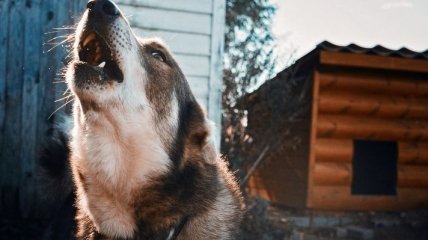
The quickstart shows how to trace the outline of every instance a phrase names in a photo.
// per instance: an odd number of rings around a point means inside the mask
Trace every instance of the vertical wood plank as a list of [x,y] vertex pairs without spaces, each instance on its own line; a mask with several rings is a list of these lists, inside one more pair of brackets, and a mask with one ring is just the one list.
[[54,93],[54,108],[53,112],[58,109],[57,114],[63,113],[66,108],[62,107],[66,102],[67,100],[55,101],[64,97],[64,93],[66,89],[66,84],[61,82],[63,79],[58,71],[64,68],[66,64],[67,49],[67,45],[66,36],[72,32],[67,25],[71,23],[71,18],[73,14],[74,2],[72,1],[67,1],[61,0],[57,2],[56,11],[63,14],[56,14],[55,21],[56,19],[56,25],[55,27],[59,33],[55,34],[59,37],[55,41],[55,45],[58,45],[53,50],[54,57],[57,61],[57,70],[54,77],[51,81],[55,83],[52,85]]
[[55,27],[71,24],[70,17],[76,14],[77,8],[82,9],[86,2],[82,1],[54,0],[0,0],[0,141],[0,216],[5,217],[21,218],[46,217],[42,215],[36,215],[39,207],[35,192],[34,167],[38,154],[40,144],[50,124],[47,118],[54,109],[54,86],[52,82],[64,57],[64,51],[56,49],[46,55],[41,52],[50,49],[47,44],[43,49],[42,44],[58,34],[44,34],[53,31]]
[[[6,112],[6,72],[7,60],[6,62],[8,50],[7,45],[7,40],[9,25],[9,0],[5,0],[0,2],[0,22],[4,25],[0,31],[0,146],[3,147],[4,133],[4,128]],[[6,170],[4,163],[0,162],[0,183],[3,183],[4,174],[3,174]],[[2,194],[2,190],[4,189],[0,188],[0,199],[3,199]],[[2,202],[0,202],[0,209],[2,209]]]
[[40,62],[40,68],[37,109],[38,109],[37,124],[37,135],[40,139],[44,137],[49,126],[49,116],[54,110],[54,98],[55,98],[53,81],[54,81],[57,69],[58,61],[55,54],[55,49],[48,51],[52,46],[46,43],[51,39],[57,36],[59,34],[52,33],[58,26],[56,22],[56,14],[64,14],[56,12],[56,3],[61,4],[64,0],[43,0],[41,3],[40,22],[42,29],[41,40],[43,44],[43,50]]
[[312,200],[314,184],[313,181],[313,174],[315,170],[315,144],[317,137],[317,127],[318,107],[319,87],[319,83],[320,75],[318,71],[315,71],[313,76],[312,93],[312,100],[311,105],[312,103],[311,124],[310,132],[309,151],[308,178],[307,182],[308,186],[307,191],[306,207],[311,208],[313,204],[313,200]]
[[0,21],[3,26],[1,31],[0,29],[0,134],[0,147],[3,139],[4,122],[5,118],[5,99],[6,77],[6,66],[7,60],[6,62],[7,52],[7,41],[9,22],[9,0],[0,1]]
[[36,148],[37,140],[37,126],[35,122],[37,119],[37,97],[38,87],[39,67],[41,48],[41,41],[39,36],[41,35],[40,14],[40,8],[41,0],[27,0],[25,3],[25,13],[24,50],[25,54],[24,61],[24,73],[22,93],[22,103],[21,128],[22,134],[21,151],[21,157],[20,155],[22,170],[21,174],[20,197],[20,205],[23,217],[27,217],[32,209],[35,196],[35,184],[33,176],[34,166],[37,154]]
[[214,121],[216,128],[214,135],[214,138],[217,149],[220,149],[221,135],[221,116],[222,112],[221,107],[222,82],[223,72],[223,65],[224,37],[225,16],[225,12],[226,6],[225,0],[213,0],[212,5],[213,7],[211,31],[211,50],[210,73],[209,84],[208,107],[208,116],[210,120]]
[[0,156],[4,170],[1,174],[3,175],[3,209],[9,213],[19,211],[19,188],[21,172],[20,158],[21,136],[21,114],[22,92],[23,63],[24,51],[24,20],[25,6],[24,1],[10,1],[9,10],[9,22],[7,46],[8,52],[6,69],[6,113],[2,149]]

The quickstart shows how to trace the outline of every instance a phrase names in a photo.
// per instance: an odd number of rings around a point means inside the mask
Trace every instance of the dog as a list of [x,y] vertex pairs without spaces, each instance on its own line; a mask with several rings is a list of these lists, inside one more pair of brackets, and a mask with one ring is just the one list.
[[87,7],[76,29],[71,62],[66,67],[66,82],[74,97],[73,108],[73,125],[70,143],[70,161],[76,197],[76,218],[77,225],[76,238],[88,240],[97,239],[233,239],[238,230],[243,208],[242,197],[234,177],[216,151],[210,133],[211,125],[192,93],[184,75],[165,44],[160,39],[143,39],[135,36],[128,22],[116,4],[108,0],[92,0],[87,3]]

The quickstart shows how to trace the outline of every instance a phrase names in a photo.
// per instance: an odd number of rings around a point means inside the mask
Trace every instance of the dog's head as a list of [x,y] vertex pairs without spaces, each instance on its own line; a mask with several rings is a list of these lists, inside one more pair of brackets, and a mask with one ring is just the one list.
[[92,0],[88,2],[87,9],[77,27],[73,49],[73,58],[67,68],[66,79],[69,86],[76,98],[75,105],[75,110],[82,119],[96,118],[102,115],[110,115],[114,118],[119,115],[123,115],[130,124],[136,121],[145,121],[150,120],[154,125],[170,155],[181,155],[178,145],[177,141],[182,141],[184,135],[193,142],[205,142],[208,132],[205,122],[205,116],[195,99],[182,72],[167,47],[159,39],[145,39],[136,37],[131,29],[127,20],[116,5],[108,0]]

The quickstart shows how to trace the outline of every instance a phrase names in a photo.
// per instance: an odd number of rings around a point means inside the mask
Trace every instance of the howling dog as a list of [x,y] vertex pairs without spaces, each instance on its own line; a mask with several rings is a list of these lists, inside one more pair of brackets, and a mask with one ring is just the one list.
[[66,81],[75,99],[73,106],[73,126],[70,143],[70,162],[76,194],[76,204],[77,239],[233,239],[241,219],[242,198],[234,178],[216,151],[210,136],[210,124],[194,97],[184,76],[167,47],[160,40],[139,38],[134,35],[127,20],[115,4],[108,0],[90,0],[76,30],[72,59],[66,69]]

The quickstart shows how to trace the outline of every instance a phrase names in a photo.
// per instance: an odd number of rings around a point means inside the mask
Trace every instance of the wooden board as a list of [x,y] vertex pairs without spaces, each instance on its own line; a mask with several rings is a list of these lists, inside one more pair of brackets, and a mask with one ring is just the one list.
[[356,139],[377,140],[412,141],[419,140],[428,141],[428,123],[419,121],[405,120],[390,120],[362,117],[358,117],[343,115],[335,115],[321,114],[318,119],[317,124],[317,132],[320,137],[331,137]]
[[401,188],[408,188],[406,187],[415,188],[419,188],[428,189],[428,166],[419,166],[403,165],[403,164],[398,166],[398,186]]
[[349,53],[335,52],[321,51],[320,56],[320,63],[324,65],[330,65],[350,67],[356,67],[374,69],[396,70],[428,73],[428,60],[410,59],[396,57],[388,57],[372,55],[362,54]]
[[[320,138],[316,140],[315,147],[316,162],[334,162],[351,163],[353,156],[353,139],[325,138]],[[428,165],[428,142],[420,142],[398,142],[398,162],[402,164],[419,165]]]
[[151,30],[139,28],[134,28],[136,35],[144,38],[149,37],[158,37],[164,40],[166,44],[170,47],[171,51],[178,54],[190,54],[195,55],[210,56],[210,36],[206,35],[186,33],[176,32],[171,32],[163,30]]
[[262,179],[253,175],[253,176],[250,177],[248,183],[248,189],[250,194],[254,196],[259,196],[267,200],[272,200],[272,199],[269,193],[266,189],[266,187],[264,183],[264,179]]
[[210,68],[210,58],[205,56],[198,56],[179,54],[175,54],[175,58],[183,72],[187,77],[193,76],[198,77],[207,77],[209,76]]
[[323,210],[379,210],[381,211],[392,210],[415,209],[428,207],[428,188],[419,188],[415,189],[411,188],[399,188],[396,196],[373,196],[351,195],[350,187],[326,186],[315,186],[312,191],[312,197],[309,201],[308,207]]
[[319,109],[321,113],[338,114],[347,114],[386,118],[407,118],[428,119],[428,98],[419,98],[407,96],[400,96],[375,93],[369,93],[353,91],[346,91],[337,89],[331,90],[326,89],[326,90],[320,92],[319,103]]
[[338,186],[349,186],[352,181],[352,165],[349,163],[334,163],[330,162],[324,163],[325,162],[315,163],[313,174],[313,179],[314,185]]
[[37,132],[37,123],[33,122],[37,119],[38,110],[35,106],[38,100],[37,96],[38,88],[38,76],[40,69],[40,56],[42,52],[42,45],[40,37],[33,37],[41,35],[41,28],[40,24],[34,24],[39,22],[40,14],[40,6],[41,0],[32,0],[30,4],[26,6],[25,11],[24,50],[25,54],[24,63],[24,72],[22,98],[21,130],[23,134],[21,142],[21,164],[22,168],[21,177],[21,184],[20,188],[23,193],[21,197],[21,204],[20,208],[23,215],[27,217],[30,213],[36,192],[33,175],[36,157],[38,155],[36,142],[38,141]]
[[210,79],[209,84],[208,109],[208,118],[215,122],[218,127],[219,131],[214,133],[215,144],[218,150],[220,149],[221,137],[221,130],[220,132],[222,117],[222,105],[223,69],[223,58],[224,42],[226,2],[225,0],[213,0],[212,9],[212,21],[210,55],[210,71],[209,75]]
[[133,27],[137,27],[155,30],[167,30],[176,32],[191,33],[210,35],[211,33],[211,15],[185,12],[170,10],[141,7],[133,7],[122,4],[121,8]]
[[171,10],[175,10],[188,12],[201,13],[205,13],[209,14],[212,13],[212,0],[161,0],[163,1],[155,0],[116,0],[115,2],[121,5],[143,6],[144,7],[157,8]]
[[[6,116],[6,88],[7,60],[6,62],[7,56],[8,31],[9,27],[9,0],[0,1],[0,22],[2,23],[3,27],[2,31],[0,31],[0,129],[4,129],[5,120]],[[0,146],[3,146],[3,141],[4,137],[2,132],[0,135]],[[0,163],[0,172],[4,172],[1,169],[2,165]],[[2,176],[0,176],[1,181]],[[1,192],[0,195],[1,198]]]
[[208,93],[208,78],[206,77],[188,77],[187,79],[192,91],[194,95],[197,99],[200,104],[202,104],[203,108],[207,111]]
[[336,162],[351,163],[353,155],[353,140],[351,139],[324,138],[318,138],[315,143],[315,154],[316,162]]
[[2,170],[1,174],[2,176],[2,200],[0,210],[4,210],[4,212],[10,212],[19,211],[20,203],[20,193],[19,188],[22,175],[21,152],[21,144],[22,139],[21,122],[22,89],[24,50],[25,17],[25,2],[21,1],[10,1],[9,10],[9,23],[10,27],[6,28],[8,30],[7,43],[8,54],[6,58],[0,61],[6,61],[5,110],[5,123],[2,131],[3,139],[0,155]]
[[320,90],[332,90],[343,91],[341,90],[368,93],[395,95],[394,96],[400,95],[418,97],[428,97],[428,78],[410,76],[406,77],[398,77],[394,75],[376,74],[367,73],[363,71],[355,73],[345,72],[323,73],[320,76]]
[[311,123],[310,127],[309,156],[309,160],[308,158],[309,163],[307,181],[308,185],[307,194],[306,205],[308,205],[313,193],[314,181],[312,180],[313,174],[315,170],[316,151],[315,146],[316,139],[318,138],[318,127],[317,129],[318,123],[318,101],[319,95],[320,73],[315,70],[313,78],[312,90]]

